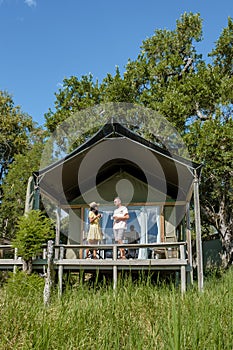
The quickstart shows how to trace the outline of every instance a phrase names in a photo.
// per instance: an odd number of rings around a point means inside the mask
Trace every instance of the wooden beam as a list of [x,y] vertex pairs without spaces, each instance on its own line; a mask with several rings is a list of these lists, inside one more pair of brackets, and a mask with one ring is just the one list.
[[44,291],[43,295],[44,297],[44,305],[46,306],[49,304],[50,300],[51,293],[51,289],[53,282],[53,248],[54,248],[52,239],[48,241],[47,250],[47,272],[45,280]]
[[161,242],[165,242],[165,231],[164,233],[165,228],[164,213],[164,209],[163,207],[160,215],[160,226],[161,238]]
[[[81,235],[80,233],[81,240],[81,244],[83,244],[84,236],[84,219],[85,221],[84,214],[84,207],[81,207]],[[79,257],[82,258],[83,258],[83,253],[84,255],[83,249],[80,249],[79,252]]]
[[[139,202],[129,203],[128,207],[129,206],[181,206],[186,204],[186,201],[176,201],[174,202],[148,202]],[[88,208],[88,205],[86,204],[76,204],[62,205],[61,203],[61,208],[64,209],[69,209],[69,208],[73,209]],[[108,205],[104,204],[104,206],[108,206],[113,207],[113,205]]]
[[193,185],[194,185],[194,207],[195,221],[196,237],[196,241],[197,261],[198,283],[198,285],[199,291],[203,291],[203,263],[202,248],[201,227],[200,211],[199,194],[199,180],[196,173],[195,177]]
[[[186,291],[186,269],[185,265],[182,265],[181,268],[181,294],[183,295]],[[182,246],[180,246],[180,258],[181,260],[185,260],[185,254],[184,245]]]
[[[17,260],[18,258],[18,248],[14,248],[14,260]],[[17,265],[14,265],[13,268],[13,273],[16,273],[17,271]]]
[[191,238],[190,221],[190,203],[187,203],[186,206],[186,238],[187,242],[188,260],[189,264],[191,269],[189,273],[188,274],[188,283],[189,281],[192,285],[193,283],[193,269],[192,252],[192,242]]
[[117,288],[117,267],[116,263],[117,259],[117,246],[115,246],[117,245],[113,246],[113,263],[114,261],[113,270],[113,289],[116,290]]
[[[59,245],[60,243],[60,237],[61,221],[61,210],[60,206],[57,206],[56,211],[56,232],[55,245]],[[58,259],[59,252],[58,249],[55,249],[55,259]]]
[[[58,293],[60,298],[62,294],[63,275],[63,270],[64,268],[62,264],[61,263],[58,267]],[[64,248],[62,245],[60,248],[59,260],[62,261],[64,258]]]

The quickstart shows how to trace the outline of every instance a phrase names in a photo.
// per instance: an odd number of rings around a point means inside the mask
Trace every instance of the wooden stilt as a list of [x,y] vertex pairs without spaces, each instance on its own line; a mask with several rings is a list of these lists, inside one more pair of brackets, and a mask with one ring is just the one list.
[[[55,245],[59,245],[60,241],[60,230],[61,214],[61,208],[59,207],[57,207],[56,212],[56,232]],[[58,259],[59,254],[59,250],[57,247],[55,250],[55,259]]]
[[199,192],[199,180],[196,174],[195,173],[194,186],[194,207],[195,219],[196,237],[196,241],[197,261],[198,285],[199,291],[203,291],[203,265],[202,248],[201,227],[200,213]]
[[[113,289],[116,290],[117,288],[117,266],[115,265],[113,265]],[[113,247],[113,261],[116,261],[117,259],[117,247],[115,244]]]
[[[186,268],[185,266],[181,266],[181,294],[184,294],[186,291]],[[180,257],[183,261],[185,258],[185,252],[184,248],[186,248],[182,245],[181,247],[180,245]]]
[[[58,283],[59,287],[58,291],[60,298],[62,294],[63,275],[63,266],[60,264],[58,268]],[[62,261],[64,257],[64,248],[62,245],[60,248],[60,255],[59,260]]]
[[188,260],[190,267],[190,271],[188,271],[187,279],[187,283],[193,285],[193,270],[192,251],[192,244],[191,240],[190,221],[190,205],[189,201],[186,205],[186,236],[187,246],[188,256]]
[[[18,248],[15,248],[14,251],[14,260],[17,260],[18,258]],[[13,267],[13,273],[15,274],[17,270],[17,266],[15,264]]]
[[48,264],[47,268],[47,272],[45,281],[44,292],[44,305],[48,305],[50,300],[51,290],[51,289],[53,282],[53,248],[54,248],[52,239],[48,241],[47,254],[47,264]]

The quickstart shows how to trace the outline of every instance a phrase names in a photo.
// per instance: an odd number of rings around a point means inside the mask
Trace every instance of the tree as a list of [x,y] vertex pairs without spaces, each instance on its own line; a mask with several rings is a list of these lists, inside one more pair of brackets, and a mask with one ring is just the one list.
[[199,15],[184,14],[178,22],[175,31],[162,30],[156,31],[154,36],[143,42],[142,50],[136,61],[128,63],[126,74],[130,75],[137,86],[139,99],[142,103],[156,109],[165,116],[180,132],[187,144],[192,159],[204,163],[201,186],[201,197],[202,221],[214,226],[221,238],[225,252],[224,257],[227,262],[231,263],[233,259],[232,202],[232,155],[233,143],[232,120],[232,100],[233,77],[232,73],[233,61],[233,21],[228,18],[228,26],[224,29],[216,43],[216,47],[209,55],[214,58],[212,64],[206,64],[196,52],[192,42],[201,40],[201,20]]
[[40,167],[40,163],[41,155],[43,147],[43,143],[37,143],[31,147],[29,151],[24,154],[19,154],[15,155],[14,161],[9,165],[8,169],[8,173],[4,176],[2,187],[4,194],[0,208],[0,223],[1,231],[3,235],[9,238],[13,238],[15,236],[16,228],[16,224],[19,217],[23,215],[25,206],[26,191],[28,180],[34,170],[36,170]]
[[151,37],[143,41],[141,51],[136,60],[128,62],[125,75],[135,87],[137,94],[137,101],[147,107],[157,110],[163,115],[181,132],[184,130],[187,117],[194,114],[196,105],[189,100],[193,96],[186,87],[187,82],[196,74],[198,65],[202,64],[201,55],[197,54],[194,43],[200,41],[202,37],[202,21],[199,14],[190,14],[184,13],[177,22],[176,29],[172,31],[168,30],[155,30],[155,34]]
[[51,108],[45,115],[45,119],[46,121],[45,126],[49,132],[54,132],[58,124],[60,124],[75,112],[100,103],[102,102],[101,91],[102,90],[98,83],[93,81],[92,75],[87,76],[82,76],[80,80],[76,77],[72,76],[69,78],[65,78],[63,82],[63,87],[59,89],[58,93],[55,93],[56,100],[55,103],[55,111],[54,113]]
[[193,158],[200,162],[204,162],[200,190],[200,196],[202,212],[202,219],[204,227],[208,224],[207,233],[209,230],[209,226],[212,225],[220,236],[224,252],[223,257],[223,263],[226,265],[232,263],[233,253],[232,241],[233,223],[233,195],[232,191],[233,185],[233,159],[232,155],[233,137],[233,119],[226,117],[224,121],[222,115],[209,119],[203,123],[199,121],[194,123],[190,128],[190,132],[187,136],[192,154]]
[[28,213],[20,217],[16,226],[17,229],[16,236],[12,243],[13,247],[18,248],[18,253],[23,259],[25,263],[24,269],[29,275],[32,271],[32,265],[33,257],[35,257],[42,252],[42,244],[46,243],[48,239],[54,238],[54,227],[53,223],[50,218],[45,217],[41,211],[37,210],[32,210]]
[[3,194],[1,186],[3,178],[7,173],[10,164],[13,162],[15,155],[20,154],[27,150],[30,143],[30,136],[33,140],[33,134],[37,128],[34,122],[33,124],[32,118],[22,112],[18,106],[14,106],[14,103],[12,98],[8,93],[0,91],[0,127],[1,131],[0,136],[0,201]]
[[204,77],[209,77],[208,93],[209,99],[212,99],[211,108],[205,110],[204,116],[194,123],[190,125],[189,132],[186,136],[191,154],[198,161],[204,161],[203,173],[201,187],[201,202],[202,206],[203,222],[213,225],[221,238],[224,252],[223,257],[224,264],[232,264],[233,260],[233,176],[233,104],[232,92],[233,86],[233,23],[232,19],[228,18],[228,26],[224,28],[212,51],[209,56],[213,58],[213,64],[209,66]]
[[[221,236],[223,245],[226,250],[226,259],[230,262],[233,256],[232,247],[233,236],[232,229],[232,125],[233,55],[233,24],[232,19],[228,18],[228,24],[221,34],[210,56],[214,60],[208,64],[202,59],[202,55],[198,53],[195,45],[202,39],[202,21],[199,14],[185,13],[177,21],[175,30],[156,30],[153,36],[143,41],[140,53],[135,61],[129,60],[126,66],[126,70],[122,77],[118,69],[114,77],[108,74],[101,84],[94,83],[92,79],[83,78],[79,81],[73,77],[65,81],[64,87],[56,94],[55,111],[46,115],[47,125],[53,132],[57,125],[73,112],[101,102],[134,102],[140,105],[151,108],[167,118],[169,122],[177,128],[187,144],[192,159],[205,164],[203,171],[201,186],[201,196],[202,218],[204,222],[214,226]],[[142,135],[146,137],[153,139],[153,135]],[[90,127],[89,134],[93,131]]]

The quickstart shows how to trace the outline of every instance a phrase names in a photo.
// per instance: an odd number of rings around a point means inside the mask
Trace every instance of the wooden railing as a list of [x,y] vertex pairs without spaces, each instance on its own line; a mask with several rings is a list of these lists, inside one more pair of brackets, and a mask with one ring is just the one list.
[[[42,258],[37,258],[33,260],[33,270],[41,270],[48,275],[48,251],[50,255],[53,268],[58,270],[58,279],[60,295],[62,292],[62,280],[64,270],[79,270],[90,271],[99,270],[106,271],[108,270],[113,272],[113,288],[116,289],[117,283],[117,272],[120,270],[171,270],[180,271],[181,283],[181,292],[184,293],[186,289],[186,272],[188,269],[188,262],[186,258],[186,242],[153,243],[141,244],[111,244],[89,245],[64,245],[66,244],[54,245],[50,242],[50,247],[43,246],[43,254]],[[144,259],[128,259],[122,260],[118,258],[118,252],[120,248],[129,249],[150,249],[152,252],[152,257]],[[17,249],[14,249],[14,258],[8,259],[0,258],[0,270],[10,269],[15,271],[17,267],[21,268],[23,264],[23,260],[17,256]],[[103,251],[112,250],[112,258],[104,259],[103,258],[94,260],[83,258],[83,251],[86,249]],[[79,251],[79,258],[71,259],[66,259],[66,251],[69,249],[74,249]],[[0,250],[6,250],[13,249],[11,245],[0,245]]]

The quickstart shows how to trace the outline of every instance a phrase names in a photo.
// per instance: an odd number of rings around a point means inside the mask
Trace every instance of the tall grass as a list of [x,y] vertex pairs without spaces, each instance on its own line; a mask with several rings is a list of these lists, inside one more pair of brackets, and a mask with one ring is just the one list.
[[230,270],[220,278],[212,277],[205,284],[205,291],[200,293],[194,288],[186,293],[184,297],[180,295],[179,291],[171,286],[153,286],[149,279],[133,282],[129,279],[120,282],[116,293],[112,288],[107,286],[89,288],[83,284],[78,284],[72,288],[67,288],[60,300],[55,292],[49,307],[45,308],[42,301],[43,289],[43,280],[36,276],[29,277],[18,274],[10,279],[0,290],[0,350],[24,349],[58,350],[83,349],[87,350],[132,349],[160,350],[165,349],[177,350],[184,349],[233,350],[233,320],[233,271]]

